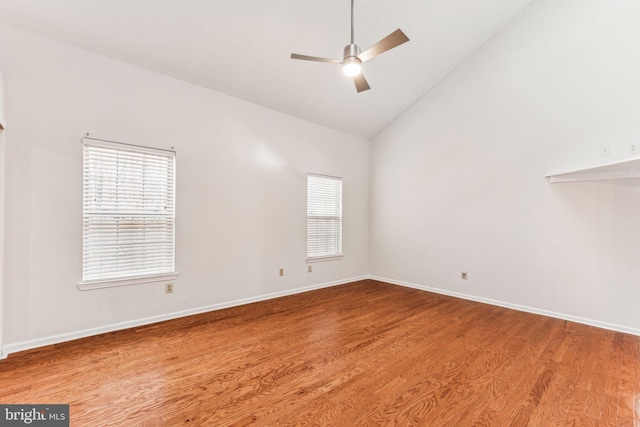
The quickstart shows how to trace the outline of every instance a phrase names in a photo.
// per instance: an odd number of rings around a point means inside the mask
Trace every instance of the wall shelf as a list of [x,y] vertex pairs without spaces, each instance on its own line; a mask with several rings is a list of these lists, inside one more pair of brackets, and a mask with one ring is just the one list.
[[552,183],[572,182],[621,179],[640,178],[640,157],[633,157],[595,166],[572,170],[549,174],[545,176]]

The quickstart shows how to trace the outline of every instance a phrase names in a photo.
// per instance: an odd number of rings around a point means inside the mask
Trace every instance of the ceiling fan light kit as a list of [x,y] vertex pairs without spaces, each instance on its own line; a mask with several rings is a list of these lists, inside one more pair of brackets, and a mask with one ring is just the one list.
[[344,48],[343,73],[347,76],[354,77],[361,73],[361,65],[362,61],[357,57],[360,53],[360,48],[354,44],[350,44]]
[[354,43],[354,19],[353,15],[354,5],[354,0],[351,0],[351,43],[343,48],[343,60],[324,58],[291,53],[291,59],[340,64],[343,66],[343,72],[345,75],[353,78],[358,93],[370,89],[369,85],[362,73],[362,63],[367,61],[410,40],[399,28],[372,46],[361,53],[359,46]]

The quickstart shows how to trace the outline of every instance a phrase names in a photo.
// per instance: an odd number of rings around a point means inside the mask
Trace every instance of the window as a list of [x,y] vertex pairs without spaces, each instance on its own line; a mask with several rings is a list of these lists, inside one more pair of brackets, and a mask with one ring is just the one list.
[[84,158],[83,169],[83,277],[80,289],[138,283],[175,278],[175,249],[174,242],[175,220],[175,152],[84,138],[83,143]]
[[308,174],[307,179],[307,261],[310,262],[341,258],[342,254],[342,179],[337,177]]

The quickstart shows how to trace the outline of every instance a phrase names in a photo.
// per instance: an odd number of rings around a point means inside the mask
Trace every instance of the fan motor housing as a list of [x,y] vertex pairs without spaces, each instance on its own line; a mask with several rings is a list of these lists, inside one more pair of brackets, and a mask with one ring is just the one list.
[[343,59],[345,60],[348,58],[357,58],[357,57],[361,52],[359,46],[355,44],[350,44],[346,46],[345,47],[343,53]]

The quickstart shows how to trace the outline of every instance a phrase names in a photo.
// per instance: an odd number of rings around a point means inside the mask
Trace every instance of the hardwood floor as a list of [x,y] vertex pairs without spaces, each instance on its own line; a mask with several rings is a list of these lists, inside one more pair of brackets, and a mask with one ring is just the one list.
[[339,426],[386,425],[466,426],[635,426],[640,426],[640,337],[372,281],[364,281],[103,335],[16,354],[0,362],[0,403],[70,403],[71,426],[176,426],[183,425],[234,426],[254,425],[267,426],[315,425]]

